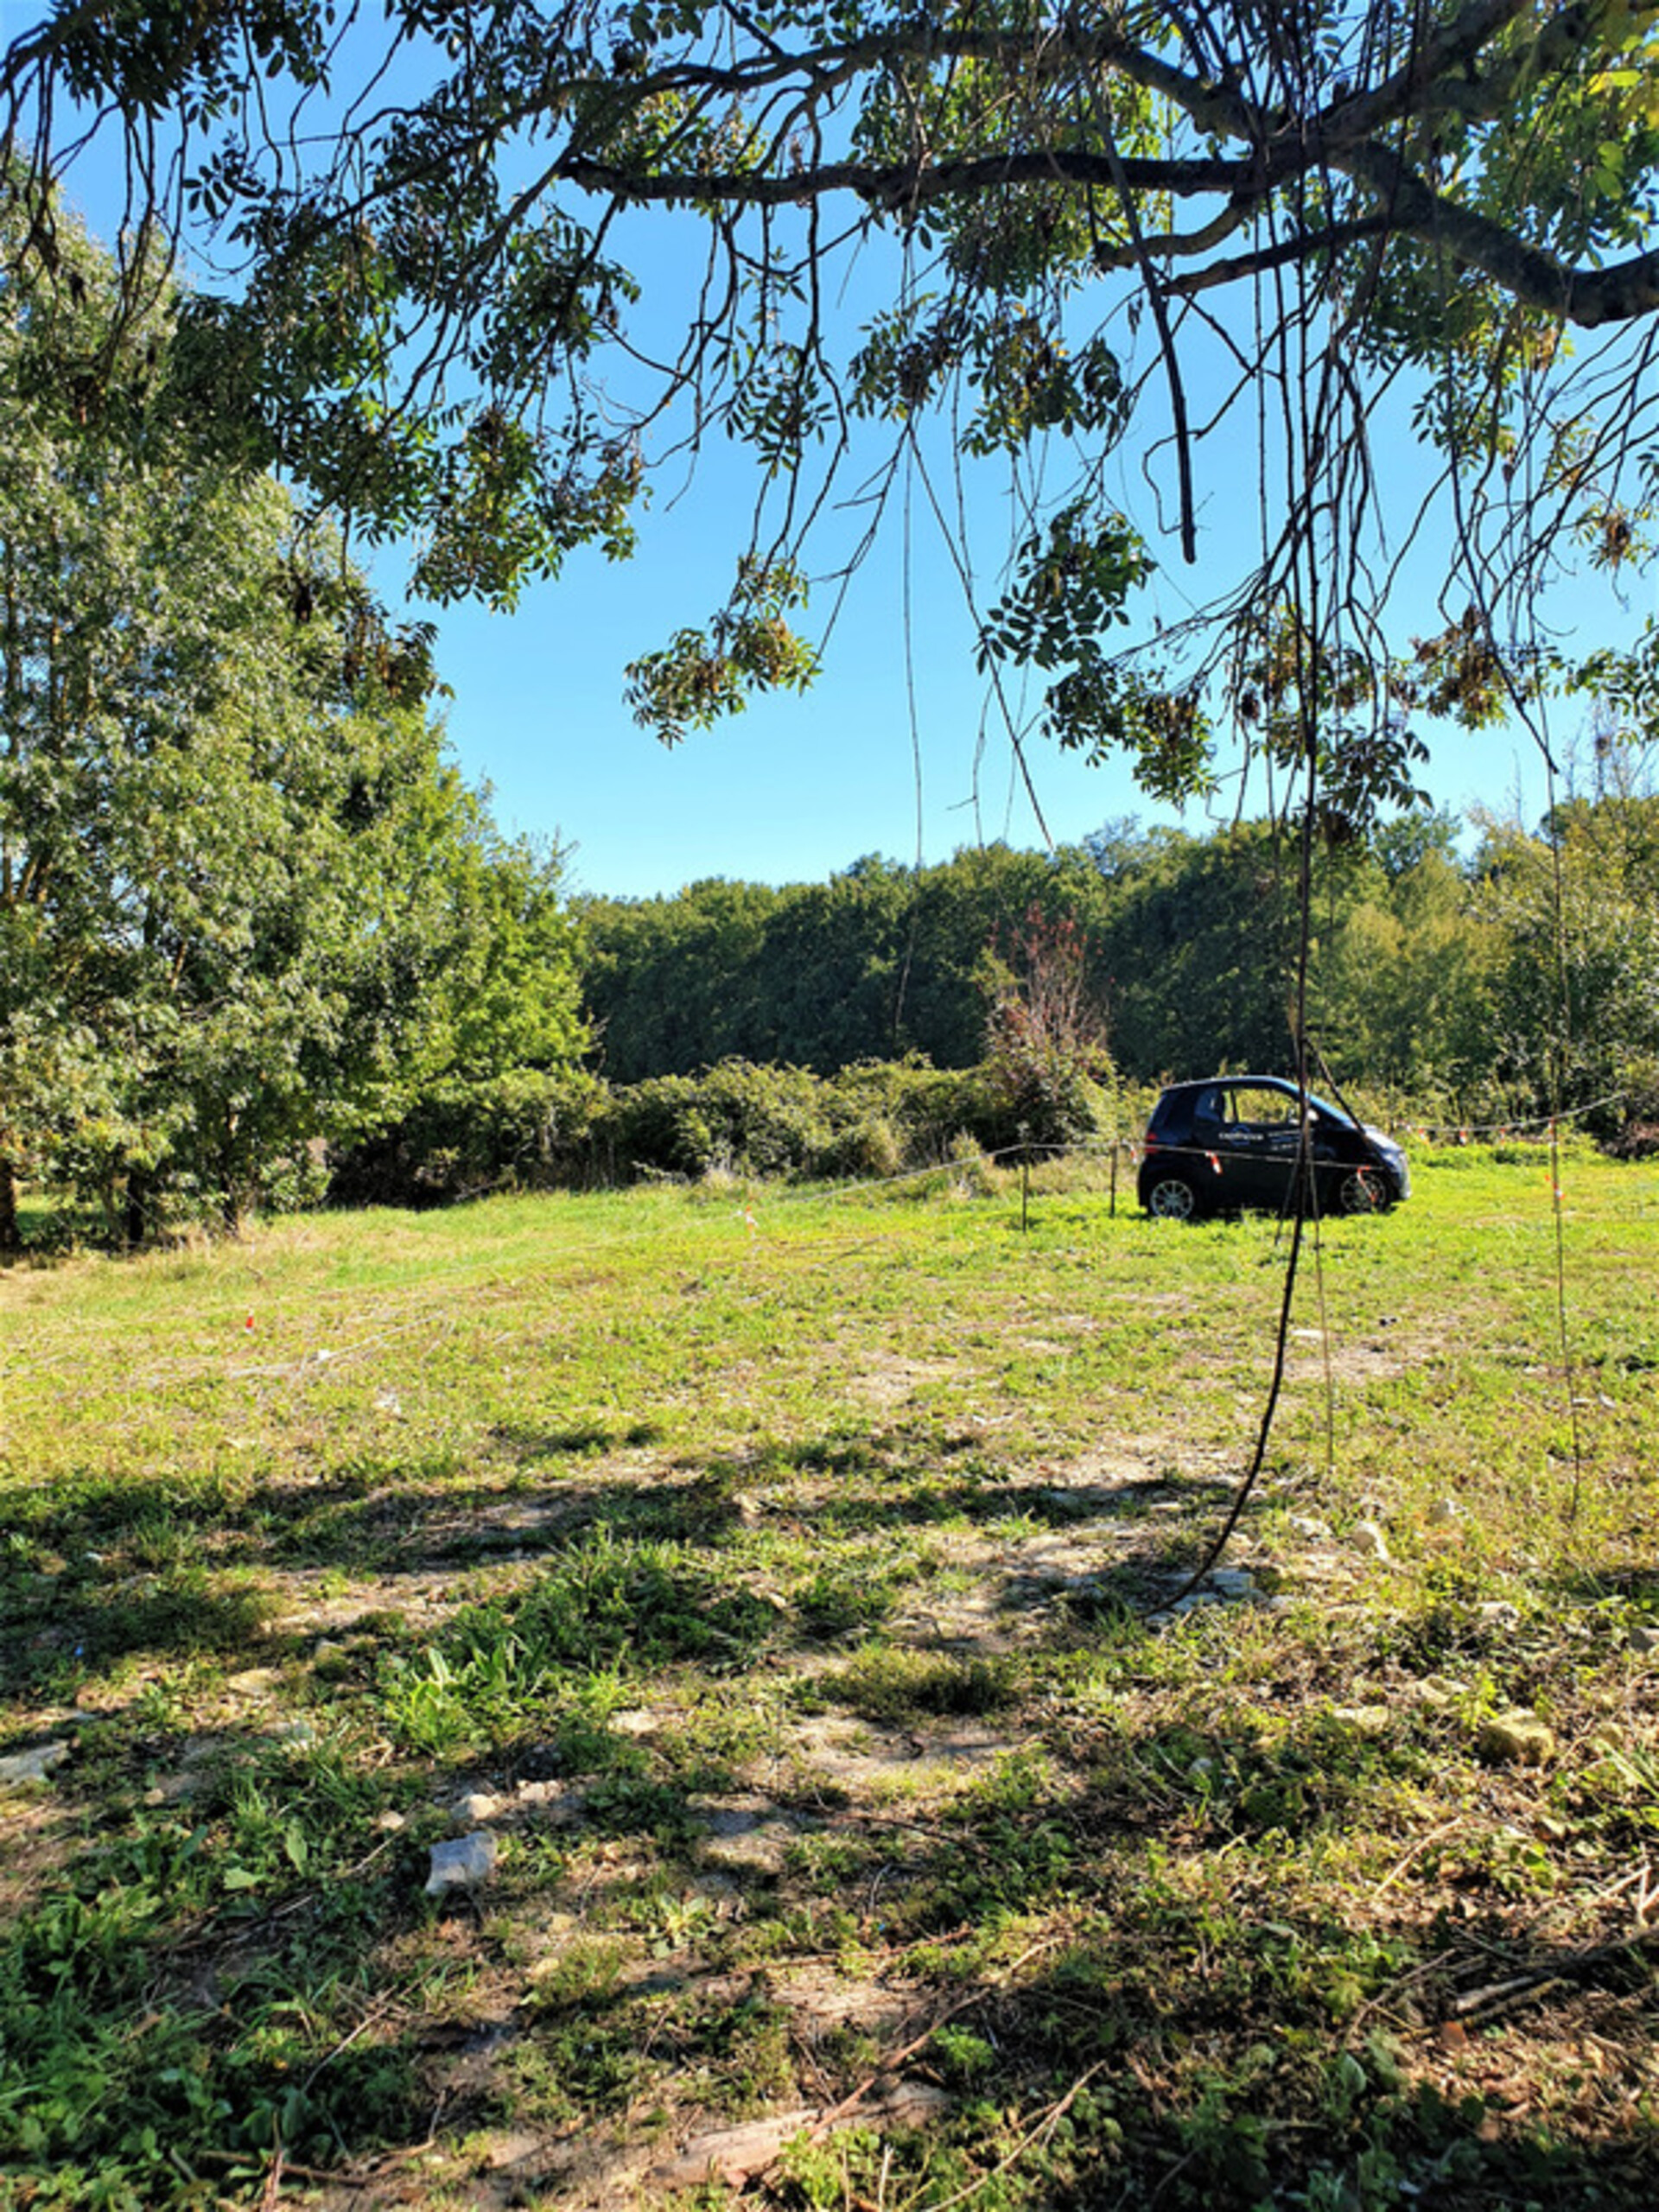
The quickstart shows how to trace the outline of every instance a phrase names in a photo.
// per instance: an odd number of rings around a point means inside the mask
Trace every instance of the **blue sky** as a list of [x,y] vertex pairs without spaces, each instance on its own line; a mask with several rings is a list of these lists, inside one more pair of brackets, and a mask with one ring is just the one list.
[[[439,613],[439,665],[457,695],[448,710],[451,743],[467,773],[490,779],[504,828],[557,833],[575,848],[571,874],[584,890],[640,896],[713,875],[776,881],[820,879],[873,851],[902,861],[944,859],[960,845],[997,838],[1033,846],[1045,842],[1003,723],[973,666],[973,640],[959,583],[930,525],[917,520],[908,557],[898,527],[879,543],[846,594],[817,679],[807,692],[766,698],[671,751],[635,723],[621,700],[625,663],[714,610],[743,540],[747,512],[734,460],[724,456],[671,512],[646,519],[639,555],[624,567],[585,556],[556,582],[534,588],[512,615],[457,608]],[[1074,842],[1109,817],[1146,807],[1124,770],[1091,770],[1033,737],[1026,755],[1050,836]]]
[[[571,847],[573,883],[604,895],[648,896],[709,875],[779,881],[821,879],[871,851],[900,861],[939,860],[978,840],[1076,842],[1106,819],[1130,813],[1200,830],[1232,813],[1237,789],[1182,817],[1147,802],[1121,761],[1091,768],[1033,734],[1024,747],[1043,823],[1027,797],[1006,727],[974,664],[973,632],[957,575],[917,486],[908,534],[897,510],[842,605],[819,678],[805,694],[768,698],[670,751],[634,723],[621,699],[626,662],[714,611],[743,543],[755,486],[742,454],[724,448],[709,455],[689,488],[645,517],[638,556],[620,566],[583,555],[555,582],[532,588],[511,615],[456,607],[439,613],[439,665],[457,695],[448,710],[451,741],[467,774],[491,779],[497,817],[505,829],[556,834]],[[1171,622],[1236,570],[1240,518],[1255,516],[1254,456],[1199,450],[1200,567],[1186,572],[1173,537],[1153,542],[1160,571],[1144,598],[1144,613]],[[1433,759],[1425,778],[1438,804],[1537,817],[1545,804],[1542,766],[1525,730],[1428,733]],[[1651,584],[1622,607],[1599,580],[1563,598],[1560,617],[1581,646],[1631,634],[1654,603]],[[1009,546],[1007,498],[988,465],[977,482],[971,510],[982,605],[995,597],[995,569]],[[1429,556],[1401,620],[1432,630],[1437,569]],[[1558,744],[1573,728],[1570,715],[1554,728]]]

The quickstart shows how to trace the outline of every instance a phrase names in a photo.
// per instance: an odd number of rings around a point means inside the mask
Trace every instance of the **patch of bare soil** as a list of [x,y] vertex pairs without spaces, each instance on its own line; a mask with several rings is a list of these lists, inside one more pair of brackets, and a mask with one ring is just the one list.
[[874,1363],[847,1378],[847,1386],[854,1395],[867,1402],[888,1408],[906,1405],[928,1387],[952,1380],[961,1370],[957,1363],[895,1357]]
[[1312,1327],[1291,1332],[1286,1365],[1287,1378],[1294,1382],[1320,1382],[1326,1375],[1338,1386],[1351,1387],[1394,1377],[1409,1370],[1417,1356],[1414,1349],[1394,1337],[1332,1336],[1327,1343],[1325,1332]]
[[810,1797],[816,1793],[846,1808],[840,1825],[856,1821],[861,1803],[866,1812],[906,1800],[937,1803],[994,1768],[998,1761],[1016,1752],[1024,1739],[1018,1731],[984,1725],[929,1726],[895,1730],[838,1716],[803,1719],[796,1729],[790,1764],[792,1789]]
[[60,1801],[36,1784],[23,1788],[0,1791],[0,1836],[3,1836],[3,1848],[0,1850],[0,1921],[8,1921],[30,1907],[72,1857],[78,1840],[74,1824]]

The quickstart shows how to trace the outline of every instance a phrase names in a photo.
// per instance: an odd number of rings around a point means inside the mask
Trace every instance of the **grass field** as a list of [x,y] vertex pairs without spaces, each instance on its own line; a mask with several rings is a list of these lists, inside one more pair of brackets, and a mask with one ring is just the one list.
[[[1227,1511],[1268,1389],[1287,1240],[1271,1219],[1157,1226],[1054,1169],[1022,1217],[1018,1179],[967,1166],[888,1191],[799,1194],[722,1185],[274,1222],[236,1245],[0,1274],[0,1758],[45,1749],[45,1777],[0,1787],[0,2204],[128,2207],[773,2204],[844,2212],[1041,2207],[1646,2207],[1659,2196],[1659,1171],[1568,1154],[1558,1218],[1543,1152],[1419,1154],[1414,1199],[1391,1217],[1328,1224],[1302,1263],[1284,1393],[1265,1468],[1208,1603],[1163,1610]],[[429,1894],[432,1847],[470,1835],[480,1878]]]

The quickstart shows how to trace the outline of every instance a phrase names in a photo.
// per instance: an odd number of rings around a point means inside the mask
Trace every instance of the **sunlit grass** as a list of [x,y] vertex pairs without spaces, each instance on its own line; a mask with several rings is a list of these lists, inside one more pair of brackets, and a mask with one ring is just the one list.
[[[505,2138],[537,2140],[541,2202],[562,2202],[561,2140],[652,2140],[847,2095],[938,2011],[942,2031],[903,2071],[950,2100],[930,2135],[823,2169],[925,2200],[982,2181],[1080,2080],[1060,2164],[1017,2160],[980,2195],[1014,2211],[1063,2191],[1206,2205],[1493,2202],[1530,2161],[1574,2202],[1653,2150],[1650,1995],[1630,1931],[1659,1819],[1659,1732],[1644,1637],[1659,1626],[1659,1174],[1570,1154],[1558,1227],[1550,1160],[1469,1151],[1416,1158],[1414,1198],[1389,1218],[1325,1224],[1305,1249],[1278,1423],[1231,1554],[1263,1599],[1148,1624],[1218,1524],[1250,1454],[1272,1370],[1288,1231],[1267,1217],[1173,1228],[1045,1169],[1023,1229],[1016,1173],[855,1193],[721,1187],[489,1201],[448,1214],[318,1216],[260,1225],[237,1245],[15,1269],[0,1279],[3,1745],[69,1745],[50,1780],[5,1798],[23,1839],[5,1868],[0,2171],[44,2202],[259,2202],[274,2152],[357,2187],[445,2116],[419,2170],[462,2202]],[[502,1841],[490,1891],[462,1912],[423,1895],[427,1853],[467,1795]],[[1539,1766],[1494,1764],[1480,1732],[1516,1707],[1552,1735]],[[1586,2119],[1575,2054],[1590,2034],[1623,2102]],[[1521,1993],[1457,2043],[1468,1993],[1509,1977]],[[1535,2085],[1528,2114],[1488,2094],[1490,2052]]]

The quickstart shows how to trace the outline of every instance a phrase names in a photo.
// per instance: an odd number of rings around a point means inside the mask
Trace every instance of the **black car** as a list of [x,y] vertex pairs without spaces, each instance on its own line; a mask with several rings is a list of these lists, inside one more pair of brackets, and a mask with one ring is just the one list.
[[[1157,1102],[1146,1134],[1137,1188],[1141,1206],[1157,1219],[1190,1219],[1205,1213],[1256,1206],[1286,1211],[1294,1205],[1300,1143],[1301,1096],[1294,1083],[1275,1077],[1241,1076],[1208,1078],[1166,1088]],[[1409,1195],[1407,1155],[1395,1141],[1312,1093],[1307,1093],[1308,1152],[1313,1174],[1313,1199],[1319,1211],[1358,1214],[1384,1210]]]

